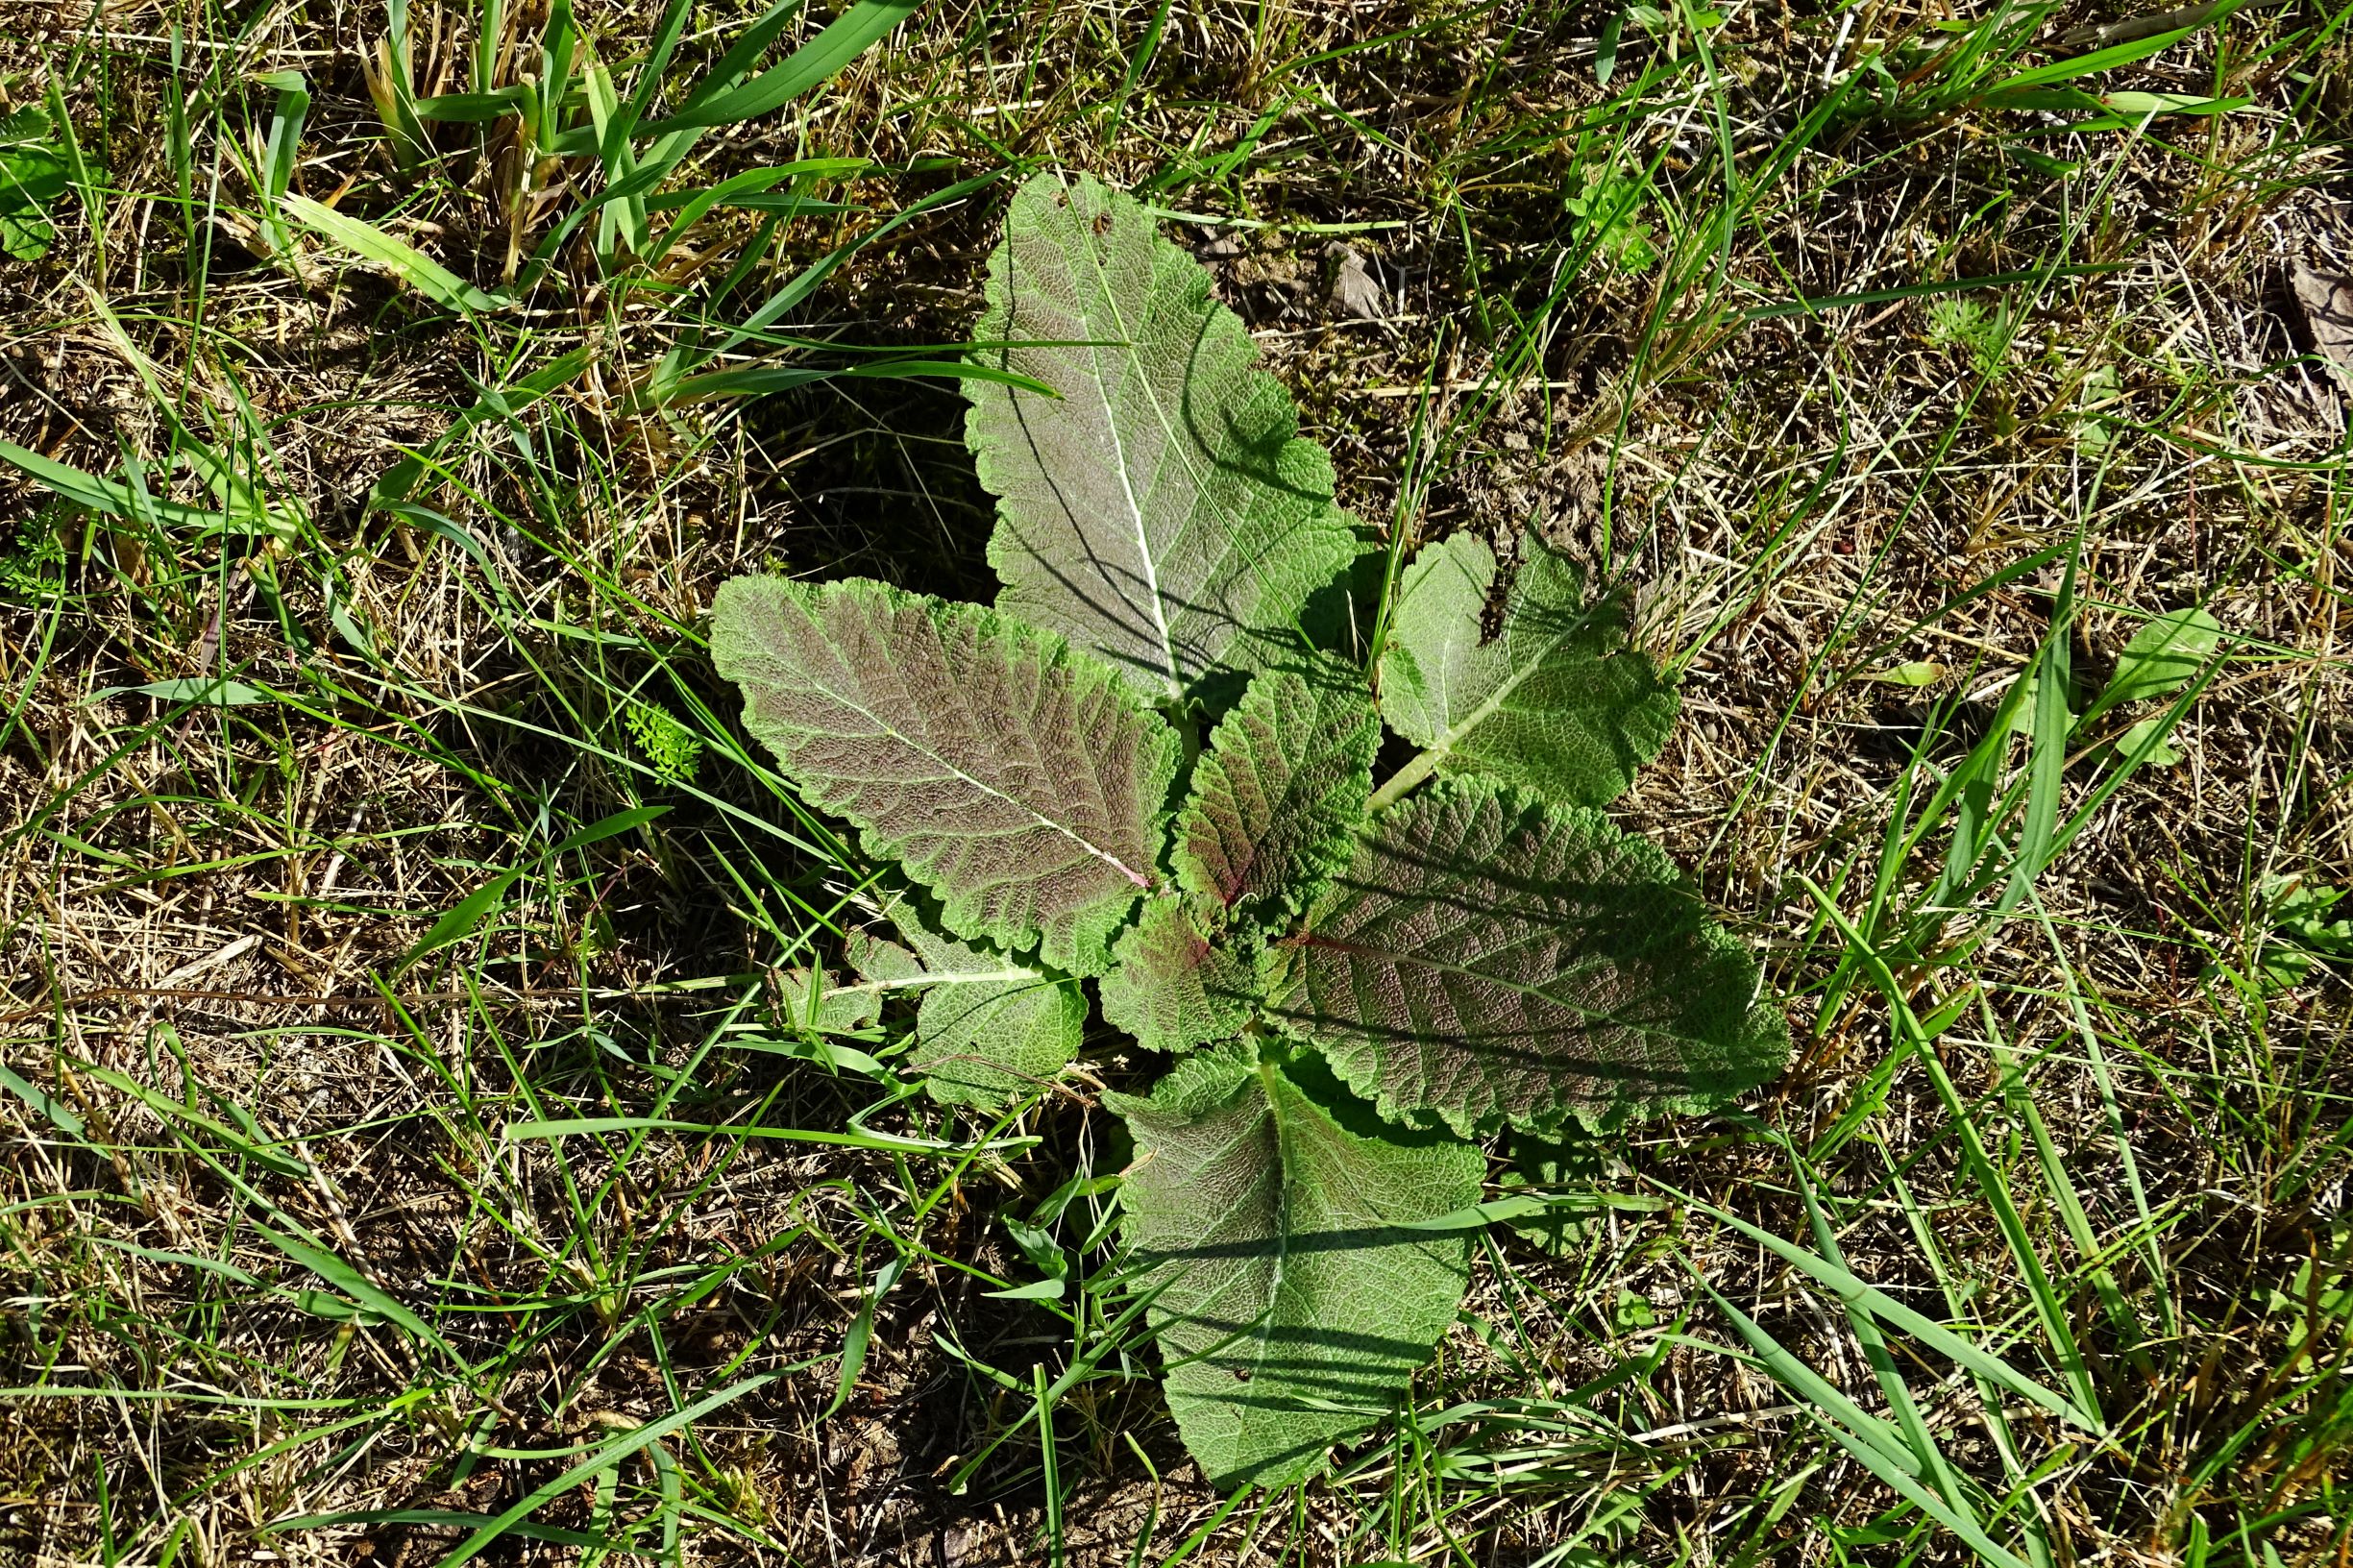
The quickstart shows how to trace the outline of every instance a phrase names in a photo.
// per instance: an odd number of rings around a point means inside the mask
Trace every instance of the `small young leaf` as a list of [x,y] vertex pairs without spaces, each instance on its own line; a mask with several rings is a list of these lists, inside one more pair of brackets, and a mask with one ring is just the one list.
[[907,945],[854,931],[846,946],[850,962],[870,987],[898,990],[921,988],[910,1065],[926,1074],[926,1088],[936,1100],[994,1111],[1036,1087],[1056,1079],[1081,1048],[1088,1006],[1076,981],[967,943],[935,928],[903,889],[886,899],[885,912]]
[[2172,743],[2171,733],[2162,733],[2165,722],[2157,717],[2139,721],[2127,727],[2116,742],[2116,750],[2120,755],[2128,757],[2139,753],[2145,746],[2149,748],[2143,760],[2143,766],[2165,768],[2176,767],[2182,760],[2182,753]]
[[1777,1007],[1756,1004],[1757,968],[1742,945],[1713,922],[1662,852],[1586,808],[1550,806],[1529,793],[1470,777],[1442,782],[1374,818],[1351,863],[1295,937],[1276,945],[1290,970],[1274,988],[1269,1017],[1323,1049],[1337,1074],[1393,1117],[1434,1113],[1463,1133],[1502,1117],[1521,1127],[1556,1124],[1566,1113],[1598,1129],[1665,1108],[1706,1110],[1777,1073],[1786,1052],[1786,1028]]
[[1256,937],[1244,948],[1205,934],[1186,901],[1172,896],[1149,900],[1139,922],[1124,935],[1115,950],[1115,966],[1098,983],[1104,1017],[1152,1050],[1179,1051],[1238,1035],[1249,1019],[1259,993]]
[[1392,1408],[1454,1318],[1467,1278],[1468,1234],[1408,1228],[1477,1203],[1485,1162],[1473,1146],[1387,1130],[1346,1099],[1311,1062],[1288,1069],[1234,1048],[1187,1057],[1146,1098],[1105,1096],[1129,1126],[1138,1151],[1121,1190],[1124,1238],[1152,1266],[1139,1286],[1159,1291],[1149,1314],[1163,1352],[1167,1398],[1187,1446],[1214,1488],[1286,1484],[1318,1468],[1330,1444],[1368,1426]]
[[1238,707],[1218,723],[1194,772],[1190,794],[1176,821],[1173,852],[1176,879],[1187,891],[1226,907],[1237,919],[1272,922],[1301,912],[1345,860],[1371,789],[1371,767],[1381,729],[1360,677],[1334,660],[1298,670],[1268,671],[1252,682]]
[[844,988],[823,968],[795,968],[780,975],[781,1012],[792,1023],[820,1034],[849,1033],[873,1022],[879,1014],[879,997],[873,991],[862,988]]
[[2213,615],[2204,609],[2194,607],[2159,616],[2145,624],[2120,652],[2114,677],[2089,712],[2087,718],[2127,702],[2170,696],[2187,684],[2213,654],[2220,640],[2221,626]]
[[1583,604],[1583,574],[1574,561],[1532,542],[1511,586],[1495,638],[1483,641],[1483,621],[1498,567],[1492,550],[1477,535],[1458,534],[1421,552],[1405,574],[1381,667],[1382,714],[1398,733],[1434,752],[1439,771],[1474,770],[1530,787],[1563,804],[1599,805],[1623,792],[1638,766],[1655,756],[1668,737],[1679,702],[1644,655],[1624,646],[1622,630],[1609,607]]
[[747,693],[746,723],[811,802],[864,828],[870,852],[896,860],[943,899],[942,919],[952,931],[1017,951],[1037,945],[1048,965],[1076,973],[1099,972],[1108,960],[1108,943],[1151,878],[1178,747],[1175,734],[1099,668],[1052,636],[979,606],[940,602],[864,579],[814,586],[767,577],[741,577],[720,588],[711,637],[714,664]]
[[1238,317],[1212,300],[1205,269],[1159,233],[1146,208],[1087,176],[1068,182],[1051,171],[1032,178],[1017,193],[988,276],[989,308],[975,330],[982,363],[1054,388],[1055,398],[987,380],[968,384],[968,436],[983,484],[1001,500],[988,556],[1004,586],[997,604],[1103,657],[1152,702],[1191,693],[1214,672],[1257,668],[1299,642],[1294,627],[1312,596],[1335,585],[1361,548],[1353,520],[1333,502],[1333,466],[1323,450],[1296,435],[1296,412]]
[[925,963],[907,947],[869,931],[860,930],[849,933],[845,944],[846,958],[862,982],[878,990],[909,988],[922,983],[928,975]]
[[1088,1005],[1075,980],[1032,973],[1025,978],[938,986],[926,991],[918,1010],[917,1045],[909,1064],[928,1074],[926,1088],[938,1101],[994,1110],[1058,1077],[1080,1051]]

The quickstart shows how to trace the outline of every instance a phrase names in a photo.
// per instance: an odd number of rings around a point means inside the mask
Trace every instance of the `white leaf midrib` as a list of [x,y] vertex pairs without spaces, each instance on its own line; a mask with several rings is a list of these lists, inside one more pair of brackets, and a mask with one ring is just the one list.
[[[1095,373],[1091,379],[1104,412],[1105,428],[1113,447],[1114,464],[1128,509],[1161,658],[1161,674],[1172,696],[1181,695],[1182,679],[1160,582],[1159,566],[1142,503],[1136,494],[1119,416],[1112,401],[1110,377],[1105,372],[1102,340],[1093,340],[1089,350]],[[1094,293],[1118,330],[1117,342],[1134,357],[1137,350],[1104,267],[1096,260],[1083,224],[1078,241],[1094,272]],[[1151,397],[1149,379],[1139,375],[1147,399]]]
[[[1581,610],[1574,624],[1546,639],[1522,661],[1514,662],[1513,655],[1522,645],[1510,633],[1512,619],[1519,609],[1519,584],[1515,581],[1511,600],[1506,604],[1504,628],[1495,640],[1507,674],[1485,698],[1472,707],[1460,722],[1443,730],[1430,750],[1448,753],[1465,736],[1494,716],[1507,700],[1558,648],[1582,630],[1590,618]],[[1466,658],[1458,665],[1449,660],[1449,669],[1462,668],[1468,679],[1468,664],[1489,646],[1473,638]],[[1490,572],[1479,597],[1482,604],[1492,588],[1494,573]],[[1452,709],[1453,686],[1450,681],[1442,698],[1448,710]],[[1458,641],[1450,635],[1450,645]]]

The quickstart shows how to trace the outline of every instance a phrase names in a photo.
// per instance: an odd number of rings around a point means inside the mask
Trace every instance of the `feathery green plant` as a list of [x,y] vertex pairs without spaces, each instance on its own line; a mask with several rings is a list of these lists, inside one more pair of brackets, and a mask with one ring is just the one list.
[[[712,644],[717,667],[747,694],[747,723],[811,804],[845,819],[911,882],[849,945],[859,983],[809,985],[811,1007],[920,990],[915,1058],[941,1100],[988,1106],[1061,1070],[1079,1052],[1092,978],[1107,1020],[1181,1062],[1148,1095],[1108,1095],[1137,1145],[1122,1189],[1124,1234],[1162,1349],[1169,1404],[1201,1468],[1219,1486],[1291,1482],[1392,1405],[1454,1317],[1466,1281],[1485,1164],[1473,1139],[1496,1128],[1609,1130],[1660,1110],[1706,1110],[1778,1071],[1787,1036],[1748,952],[1713,921],[1665,855],[1599,813],[1668,737],[1677,699],[1574,562],[1532,545],[1487,631],[1501,563],[1476,537],[1443,540],[1404,568],[1368,659],[1341,657],[1363,533],[1333,497],[1333,468],[1201,270],[1132,198],[1047,173],[1020,188],[989,276],[983,379],[969,380],[968,440],[1000,510],[988,555],[1003,585],[994,608],[916,596],[877,582],[740,577],[720,590]],[[1383,724],[1423,749],[1375,789]]]

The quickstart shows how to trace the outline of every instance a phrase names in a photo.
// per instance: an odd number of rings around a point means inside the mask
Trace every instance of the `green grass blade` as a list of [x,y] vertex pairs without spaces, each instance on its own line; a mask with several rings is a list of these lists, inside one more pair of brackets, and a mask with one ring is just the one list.
[[440,306],[471,317],[504,310],[513,302],[506,296],[488,293],[463,281],[417,250],[368,223],[350,217],[302,195],[289,193],[282,207],[297,220],[333,243],[389,271],[400,281]]

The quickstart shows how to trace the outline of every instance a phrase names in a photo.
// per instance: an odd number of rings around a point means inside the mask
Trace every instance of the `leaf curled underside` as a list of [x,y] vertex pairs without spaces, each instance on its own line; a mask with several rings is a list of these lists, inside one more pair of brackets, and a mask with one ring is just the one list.
[[1474,771],[1531,788],[1562,804],[1599,805],[1615,796],[1664,745],[1679,708],[1678,698],[1642,653],[1627,647],[1612,605],[1585,605],[1583,574],[1574,561],[1532,541],[1510,586],[1495,636],[1484,637],[1484,619],[1499,566],[1490,546],[1474,534],[1458,534],[1422,551],[1406,572],[1381,666],[1382,716],[1405,738],[1433,751],[1440,772]]
[[1147,208],[1092,178],[1036,175],[1017,192],[988,275],[988,308],[975,331],[983,364],[1053,387],[1054,398],[997,381],[969,381],[967,434],[983,482],[1000,501],[988,555],[1003,585],[997,604],[1105,659],[1152,702],[1194,694],[1211,675],[1256,668],[1299,644],[1295,628],[1316,595],[1333,589],[1362,547],[1355,522],[1333,500],[1333,466],[1322,449],[1296,435],[1296,411],[1280,383],[1259,366],[1257,349],[1239,319],[1211,298],[1208,274],[1189,254],[1161,236]]
[[1757,1002],[1758,969],[1744,946],[1714,922],[1661,851],[1587,808],[1552,806],[1530,793],[1469,776],[1442,782],[1374,818],[1349,865],[1295,935],[1276,946],[1287,971],[1273,986],[1268,1017],[1321,1049],[1336,1073],[1389,1115],[1416,1119],[1432,1113],[1464,1134],[1504,1119],[1520,1126],[1553,1126],[1570,1115],[1596,1129],[1666,1109],[1706,1110],[1777,1073],[1787,1053],[1786,1026],[1777,1007]]
[[1477,1203],[1485,1163],[1473,1146],[1385,1127],[1347,1098],[1311,1062],[1284,1066],[1233,1045],[1185,1058],[1147,1098],[1106,1096],[1132,1132],[1138,1153],[1122,1188],[1124,1238],[1148,1267],[1138,1287],[1158,1290],[1149,1313],[1162,1350],[1167,1397],[1186,1444],[1213,1486],[1282,1485],[1318,1469],[1330,1445],[1369,1425],[1393,1408],[1454,1317],[1468,1275],[1467,1234],[1409,1228]]
[[1335,660],[1320,660],[1304,668],[1270,670],[1254,678],[1238,707],[1218,723],[1195,767],[1190,791],[1175,823],[1172,858],[1179,886],[1226,909],[1236,919],[1270,925],[1302,911],[1345,861],[1371,790],[1371,769],[1381,728],[1360,675]]
[[1152,879],[1178,747],[1175,733],[1104,670],[1053,636],[981,606],[944,602],[860,578],[816,586],[771,577],[739,577],[721,587],[711,645],[716,667],[747,694],[746,722],[810,802],[859,826],[870,853],[894,860],[940,897],[943,921],[957,934],[1017,951],[1037,947],[1047,965],[1078,974],[1098,972],[1108,961],[1108,943]]
[[1115,949],[1115,964],[1098,984],[1105,1019],[1155,1051],[1181,1051],[1238,1035],[1249,1021],[1260,993],[1258,964],[1263,942],[1255,932],[1211,932],[1186,898],[1164,896],[1147,901],[1140,919],[1124,934]]

